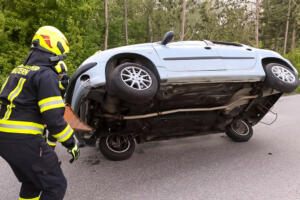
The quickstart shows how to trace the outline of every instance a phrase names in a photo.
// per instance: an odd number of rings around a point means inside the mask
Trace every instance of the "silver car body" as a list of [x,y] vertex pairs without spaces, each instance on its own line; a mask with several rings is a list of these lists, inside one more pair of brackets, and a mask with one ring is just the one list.
[[[290,62],[277,53],[272,51],[259,49],[244,45],[217,44],[209,41],[184,41],[180,42],[175,42],[164,45],[157,43],[147,43],[121,47],[98,52],[84,61],[81,66],[93,62],[97,63],[96,66],[85,72],[77,79],[72,97],[71,105],[75,112],[78,112],[80,100],[87,95],[91,88],[102,86],[106,84],[106,72],[107,63],[116,56],[122,54],[131,54],[143,57],[151,61],[156,68],[162,84],[176,84],[197,83],[220,82],[257,82],[265,80],[265,72],[262,65],[263,59],[275,59],[285,63],[288,66],[298,75],[297,71]],[[80,79],[83,75],[88,75],[89,79]]]

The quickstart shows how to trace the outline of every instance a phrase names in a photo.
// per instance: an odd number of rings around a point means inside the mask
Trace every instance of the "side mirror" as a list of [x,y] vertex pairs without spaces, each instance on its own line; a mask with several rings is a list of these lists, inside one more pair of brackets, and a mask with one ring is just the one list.
[[161,42],[162,45],[165,45],[172,41],[174,37],[174,32],[172,31],[170,31],[166,33],[163,38]]

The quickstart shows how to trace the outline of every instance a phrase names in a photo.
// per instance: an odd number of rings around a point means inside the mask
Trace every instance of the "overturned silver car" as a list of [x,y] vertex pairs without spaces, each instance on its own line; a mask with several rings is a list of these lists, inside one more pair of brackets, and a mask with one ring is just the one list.
[[254,48],[246,45],[235,43],[208,41],[192,41],[172,42],[174,32],[168,32],[161,42],[126,46],[99,52],[84,61],[72,77],[66,95],[66,101],[81,118],[95,130],[92,134],[80,133],[80,137],[91,143],[99,142],[99,147],[104,156],[112,160],[122,160],[127,159],[133,154],[136,144],[156,140],[161,140],[176,137],[224,132],[235,142],[247,142],[253,134],[252,126],[256,124],[266,115],[282,94],[291,92],[297,88],[299,84],[298,73],[291,63],[276,52]]

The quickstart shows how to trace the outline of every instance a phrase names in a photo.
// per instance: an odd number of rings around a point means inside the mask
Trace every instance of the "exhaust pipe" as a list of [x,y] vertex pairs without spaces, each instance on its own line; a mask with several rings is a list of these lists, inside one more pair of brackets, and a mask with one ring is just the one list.
[[252,96],[245,96],[238,99],[226,105],[222,106],[213,107],[209,108],[194,108],[180,109],[176,109],[167,111],[152,113],[142,115],[124,116],[120,115],[104,114],[100,116],[106,118],[111,118],[121,120],[129,120],[142,119],[155,117],[159,116],[166,115],[183,112],[197,112],[206,111],[225,110],[229,110],[239,105],[242,105],[248,103],[248,100],[257,98],[258,96],[259,95],[256,95]]

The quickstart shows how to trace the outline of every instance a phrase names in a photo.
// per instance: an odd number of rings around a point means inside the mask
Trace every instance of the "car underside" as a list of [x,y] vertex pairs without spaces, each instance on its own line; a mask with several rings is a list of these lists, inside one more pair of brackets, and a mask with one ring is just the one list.
[[274,90],[264,87],[262,83],[203,83],[200,84],[161,85],[157,94],[151,102],[143,103],[138,102],[134,103],[129,103],[116,97],[108,94],[105,87],[94,88],[90,91],[80,109],[80,116],[84,112],[84,120],[96,130],[94,138],[101,137],[112,134],[130,135],[135,138],[137,142],[141,142],[164,139],[183,136],[224,132],[227,126],[235,119],[243,119],[254,125],[261,120],[282,94]]

